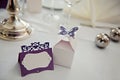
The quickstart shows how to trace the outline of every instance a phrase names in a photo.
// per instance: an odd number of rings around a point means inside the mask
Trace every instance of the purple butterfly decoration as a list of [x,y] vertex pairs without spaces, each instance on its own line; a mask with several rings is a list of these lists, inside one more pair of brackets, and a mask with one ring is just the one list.
[[69,35],[69,36],[74,38],[75,34],[75,33],[78,29],[78,27],[74,27],[69,31],[67,31],[65,27],[61,26],[60,25],[60,30],[62,30],[58,33],[61,35]]

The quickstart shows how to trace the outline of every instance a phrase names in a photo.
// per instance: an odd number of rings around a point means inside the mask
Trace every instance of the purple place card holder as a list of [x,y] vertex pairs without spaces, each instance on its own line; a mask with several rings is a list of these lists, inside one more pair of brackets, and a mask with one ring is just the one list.
[[[53,58],[52,49],[53,48],[50,48],[46,49],[39,50],[24,52],[24,51],[20,53],[18,58],[18,62],[20,66],[21,72],[21,76],[25,76],[32,73],[38,73],[45,70],[54,70]],[[48,54],[51,58],[51,59],[47,67],[39,67],[29,70],[25,67],[22,63],[24,59],[27,55],[31,54],[35,55],[33,54],[42,54],[42,52],[47,52]],[[38,61],[40,60],[36,61],[36,62],[40,62]],[[31,64],[32,66],[32,63],[28,63]],[[43,62],[44,62],[44,61],[43,60]]]

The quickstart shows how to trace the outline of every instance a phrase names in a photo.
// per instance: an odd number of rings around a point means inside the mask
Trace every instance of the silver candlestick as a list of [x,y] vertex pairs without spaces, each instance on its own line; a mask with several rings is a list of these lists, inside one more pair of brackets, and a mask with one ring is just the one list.
[[30,36],[30,35],[32,31],[32,29],[31,29],[29,24],[22,20],[17,16],[19,13],[20,9],[18,3],[18,1],[16,0],[8,0],[7,8],[6,8],[10,16],[8,19],[4,19],[0,25],[0,38],[6,40],[10,40],[8,41],[13,40],[19,40],[24,39]]

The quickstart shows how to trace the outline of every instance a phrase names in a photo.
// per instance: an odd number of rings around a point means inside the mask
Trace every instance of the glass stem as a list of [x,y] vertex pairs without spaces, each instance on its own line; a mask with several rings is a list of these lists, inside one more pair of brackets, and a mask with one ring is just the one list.
[[54,0],[51,0],[51,15],[53,16],[55,14],[54,7]]
[[25,10],[26,0],[19,0],[20,10],[20,16],[22,17],[24,14]]
[[25,9],[26,0],[23,1],[22,10],[22,15],[24,15]]
[[71,13],[72,9],[71,11],[72,5],[70,3],[68,6],[69,9],[67,18],[66,23],[66,25],[69,25],[71,16]]

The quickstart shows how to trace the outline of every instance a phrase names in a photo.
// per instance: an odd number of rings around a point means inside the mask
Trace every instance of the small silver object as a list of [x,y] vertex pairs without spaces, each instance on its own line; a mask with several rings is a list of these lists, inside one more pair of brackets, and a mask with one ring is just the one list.
[[97,35],[95,41],[96,46],[100,48],[104,48],[107,47],[110,42],[110,39],[108,35],[104,33],[101,33]]
[[110,34],[110,38],[114,41],[119,42],[120,40],[120,27],[116,28],[111,29]]

